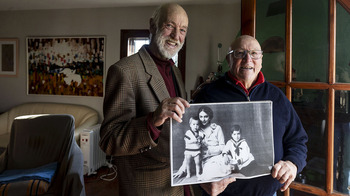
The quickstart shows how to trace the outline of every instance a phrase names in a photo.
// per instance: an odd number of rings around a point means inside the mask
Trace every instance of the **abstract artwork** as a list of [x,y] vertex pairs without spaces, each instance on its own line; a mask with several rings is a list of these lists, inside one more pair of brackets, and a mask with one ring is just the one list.
[[27,86],[28,94],[59,95],[82,96],[86,96],[103,97],[103,82],[105,58],[105,39],[102,35],[98,37],[28,37],[26,50],[27,54],[27,69],[28,81]]

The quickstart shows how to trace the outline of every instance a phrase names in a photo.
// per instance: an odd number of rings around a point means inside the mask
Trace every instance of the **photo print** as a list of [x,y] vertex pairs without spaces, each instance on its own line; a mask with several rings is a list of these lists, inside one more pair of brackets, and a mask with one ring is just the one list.
[[181,123],[171,119],[171,140],[170,144],[171,154],[171,173],[172,177],[171,182],[172,186],[176,186],[190,184],[196,184],[217,181],[230,176],[237,178],[252,178],[270,174],[274,161],[272,105],[272,101],[252,101],[250,102],[216,103],[204,104],[193,104],[188,108],[183,116],[183,122]]

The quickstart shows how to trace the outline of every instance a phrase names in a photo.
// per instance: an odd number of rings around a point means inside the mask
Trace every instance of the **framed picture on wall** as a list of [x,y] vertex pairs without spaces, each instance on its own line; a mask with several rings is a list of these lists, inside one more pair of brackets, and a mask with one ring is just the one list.
[[27,64],[27,94],[54,95],[90,96],[97,97],[103,97],[103,81],[105,65],[105,36],[87,36],[85,37],[27,37],[26,42]]
[[18,70],[18,39],[4,39],[0,38],[0,76],[4,76],[13,77],[17,76]]

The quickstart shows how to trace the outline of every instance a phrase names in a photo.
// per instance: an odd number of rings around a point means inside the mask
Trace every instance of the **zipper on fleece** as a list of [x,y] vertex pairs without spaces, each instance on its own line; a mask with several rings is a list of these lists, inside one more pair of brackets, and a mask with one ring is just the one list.
[[[246,94],[246,93],[240,86],[235,84],[235,83],[230,80],[225,79],[226,84],[227,83],[234,88],[238,89],[242,94],[246,97],[247,101],[251,101],[250,98],[250,96]],[[251,94],[254,89],[253,88],[252,91],[249,93]],[[253,87],[255,88],[257,86]]]

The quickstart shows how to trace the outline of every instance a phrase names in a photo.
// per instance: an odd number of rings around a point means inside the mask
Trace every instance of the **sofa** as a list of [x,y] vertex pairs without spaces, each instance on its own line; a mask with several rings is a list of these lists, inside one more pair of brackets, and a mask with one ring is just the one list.
[[75,120],[75,127],[74,136],[76,141],[79,146],[80,142],[80,133],[85,129],[97,124],[99,119],[99,116],[97,111],[87,106],[82,105],[58,103],[34,102],[30,103],[26,103],[16,106],[5,112],[0,115],[0,148],[6,148],[8,144],[10,139],[11,127],[13,121],[15,117],[24,115],[41,114],[69,114],[73,116]]

